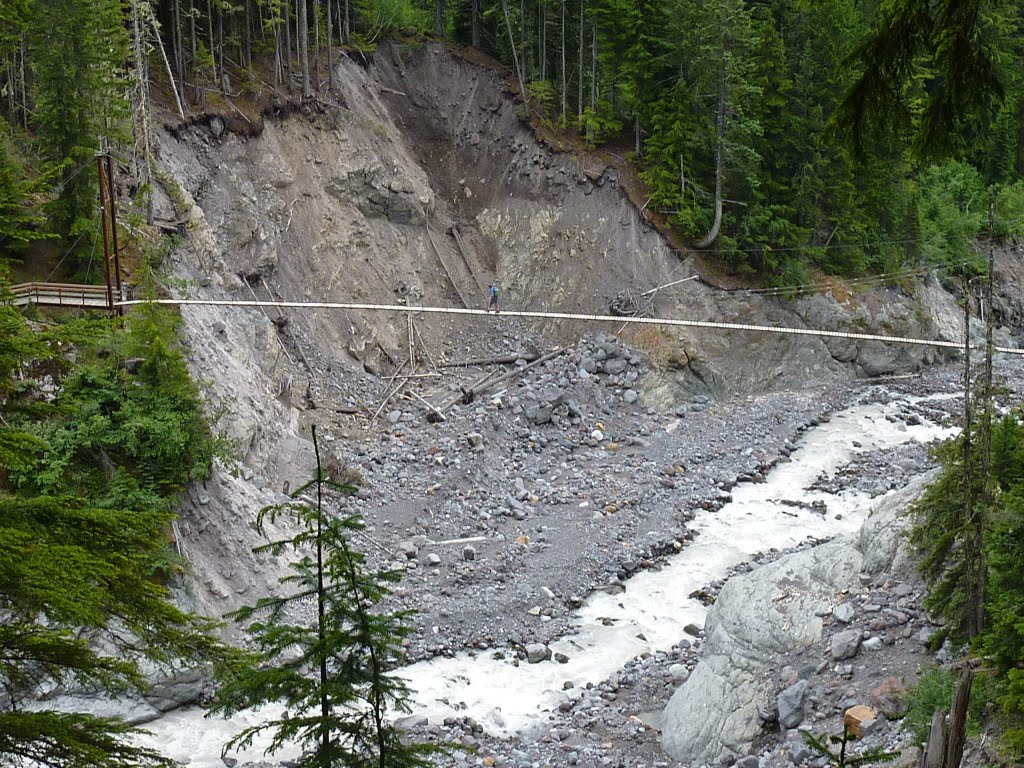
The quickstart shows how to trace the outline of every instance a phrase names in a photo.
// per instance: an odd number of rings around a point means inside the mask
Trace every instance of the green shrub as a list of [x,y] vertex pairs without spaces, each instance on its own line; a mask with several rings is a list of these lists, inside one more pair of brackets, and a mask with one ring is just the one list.
[[548,80],[536,80],[527,83],[525,87],[531,104],[544,118],[550,118],[554,113],[557,105],[558,93],[553,83]]
[[931,722],[934,712],[939,709],[949,710],[956,681],[953,672],[938,666],[928,666],[923,669],[916,683],[908,692],[909,707],[904,720],[904,727],[913,733],[916,742],[921,743],[927,740]]
[[809,266],[801,257],[794,255],[787,255],[782,261],[778,271],[772,276],[771,281],[773,286],[781,289],[781,295],[790,299],[813,291],[813,276]]
[[972,248],[973,239],[987,227],[987,195],[980,175],[975,168],[965,163],[952,161],[939,165],[933,165],[925,169],[918,178],[919,193],[917,211],[921,255],[930,264],[944,268],[952,275],[976,276],[984,272],[983,260]]
[[610,102],[602,99],[598,103],[596,112],[588,106],[584,110],[579,120],[579,130],[591,145],[601,144],[622,131],[623,125],[621,118],[617,114]]
[[396,30],[413,29],[421,31],[432,27],[433,22],[431,14],[416,6],[409,0],[364,0],[359,6],[366,28],[353,36],[353,44],[359,43],[358,48],[372,50],[383,39]]
[[994,218],[994,234],[998,237],[1004,238],[1024,235],[1024,181],[1019,180],[1014,183],[999,186],[996,191]]
[[[909,706],[904,721],[904,727],[913,733],[916,741],[921,744],[927,740],[932,718],[937,710],[950,711],[957,676],[953,670],[933,665],[924,668],[919,676],[916,684],[910,688],[907,695]],[[990,699],[989,688],[984,677],[975,677],[968,706],[967,734],[974,737],[980,733],[981,714],[984,704]]]
[[221,444],[208,431],[198,389],[192,381],[176,339],[176,314],[162,307],[146,305],[135,310],[126,318],[124,330],[105,318],[75,322],[58,329],[60,340],[75,349],[76,365],[62,380],[53,417],[24,425],[25,430],[46,444],[37,467],[10,474],[15,486],[42,494],[77,493],[106,508],[166,509],[191,480],[205,478],[212,456],[223,452]]
[[1019,759],[1024,758],[1024,670],[1014,669],[1008,672],[1005,681],[1005,686],[998,700],[1004,719],[1003,725],[1004,729],[1001,741],[1004,748],[1010,753],[1011,757]]

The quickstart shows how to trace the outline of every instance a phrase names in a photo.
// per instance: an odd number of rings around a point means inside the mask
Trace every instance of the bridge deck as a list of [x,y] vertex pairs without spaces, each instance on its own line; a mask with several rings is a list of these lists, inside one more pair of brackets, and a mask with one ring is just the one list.
[[[35,282],[12,285],[10,303],[16,306],[34,305],[110,309],[106,286]],[[115,301],[119,298],[115,295]]]

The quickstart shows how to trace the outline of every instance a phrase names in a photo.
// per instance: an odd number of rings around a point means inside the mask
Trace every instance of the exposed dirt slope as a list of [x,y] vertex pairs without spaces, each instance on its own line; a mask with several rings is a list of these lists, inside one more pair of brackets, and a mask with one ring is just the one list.
[[[182,295],[202,298],[273,298],[482,307],[488,282],[499,279],[507,306],[606,312],[609,297],[626,288],[646,290],[693,273],[693,264],[680,258],[641,219],[609,169],[588,167],[540,146],[523,125],[497,74],[457,58],[439,46],[384,47],[366,69],[347,59],[338,66],[338,91],[331,99],[266,118],[262,131],[232,133],[220,117],[162,132],[158,148],[164,172],[156,205],[162,218],[182,221],[182,243],[167,262]],[[198,598],[216,613],[250,600],[273,584],[282,564],[252,558],[252,520],[260,505],[278,501],[312,471],[308,424],[320,423],[336,465],[392,462],[395,456],[415,456],[402,435],[421,426],[427,408],[413,398],[386,404],[400,374],[417,373],[406,388],[436,403],[483,372],[434,368],[446,360],[537,349],[604,330],[565,324],[528,327],[501,316],[473,318],[328,311],[189,307],[183,311],[194,373],[207,383],[211,410],[241,449],[241,467],[219,470],[205,488],[195,490],[182,524],[182,542],[196,569]],[[624,352],[633,368],[612,374],[584,401],[572,440],[583,440],[627,389],[638,392],[637,417],[733,394],[811,387],[849,376],[909,371],[936,357],[930,348],[835,343],[771,334],[629,331],[622,338],[640,353]],[[653,312],[668,316],[780,325],[807,325],[955,338],[960,326],[951,297],[928,285],[911,297],[892,288],[859,295],[841,304],[828,294],[792,304],[758,295],[717,291],[695,280],[658,293]],[[444,511],[455,529],[473,529],[476,511],[468,496],[453,507],[450,497],[425,498],[422,484],[408,481],[360,509],[394,522],[385,549]],[[504,467],[489,478],[485,465],[505,460],[507,445],[483,448],[484,466],[467,476],[469,463],[438,473],[437,486],[505,496],[518,468]],[[572,396],[573,387],[590,381],[577,370],[602,342],[578,348],[567,372],[538,378]],[[519,394],[519,440],[532,441],[524,409],[545,395],[538,390]],[[443,445],[458,439],[472,423],[433,427]],[[574,574],[577,563],[598,554],[565,556],[555,571]],[[621,435],[635,435],[647,427],[623,415]]]

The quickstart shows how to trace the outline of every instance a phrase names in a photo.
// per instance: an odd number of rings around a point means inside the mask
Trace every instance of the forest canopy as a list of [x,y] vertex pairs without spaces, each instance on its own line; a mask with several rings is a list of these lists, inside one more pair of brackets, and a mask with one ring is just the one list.
[[[79,255],[71,264],[81,270],[94,246],[95,180],[82,168],[99,148],[116,145],[129,154],[145,192],[151,159],[147,133],[155,101],[172,115],[279,90],[299,100],[332,88],[335,65],[343,55],[368,58],[389,35],[412,40],[425,33],[457,45],[472,46],[506,64],[523,92],[523,118],[584,145],[605,145],[630,161],[644,186],[647,213],[721,268],[779,284],[803,284],[814,270],[842,275],[891,274],[922,262],[947,273],[960,274],[970,239],[990,225],[983,213],[996,198],[1020,198],[1024,158],[1023,41],[1020,5],[1009,0],[908,0],[898,3],[695,0],[244,0],[5,0],[0,5],[0,172],[0,251],[24,255],[32,240],[48,235]],[[1004,218],[1000,235],[1016,234],[1020,221]],[[959,196],[966,185],[977,192],[967,211]]]

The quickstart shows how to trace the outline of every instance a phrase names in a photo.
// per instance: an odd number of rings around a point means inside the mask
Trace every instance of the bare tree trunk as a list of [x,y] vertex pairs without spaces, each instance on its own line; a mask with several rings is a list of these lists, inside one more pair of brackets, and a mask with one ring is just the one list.
[[944,768],[960,768],[966,741],[966,723],[968,712],[968,705],[973,681],[974,671],[970,666],[964,666],[959,673],[949,718],[949,726],[944,758]]
[[180,6],[181,0],[174,0],[172,11],[172,45],[175,61],[175,66],[178,76],[178,81],[181,85],[183,93],[185,89],[185,58],[184,53]]
[[993,396],[993,360],[995,319],[993,315],[994,235],[994,199],[989,206],[989,236],[988,269],[985,292],[986,324],[986,345],[984,365],[984,396],[982,418],[982,470],[984,482],[984,502],[977,511],[977,534],[980,544],[977,565],[978,592],[976,610],[976,623],[979,634],[986,628],[986,611],[988,576],[986,550],[984,544],[987,525],[985,518],[991,499],[990,482],[992,454]]
[[23,36],[20,51],[19,63],[20,77],[20,90],[22,98],[21,107],[22,126],[27,130],[29,126],[29,117],[27,84],[25,68],[25,64],[27,51],[27,45]]
[[209,46],[209,50],[211,65],[213,69],[211,75],[213,84],[219,83],[217,73],[216,56],[217,52],[214,35],[212,5],[210,0],[207,0],[207,29]]
[[298,50],[300,61],[300,68],[302,80],[302,94],[304,99],[313,97],[310,78],[308,34],[307,0],[296,0],[297,12],[297,30]]
[[[131,18],[132,44],[137,94],[135,99],[138,112],[135,121],[136,141],[141,144],[142,154],[142,162],[136,166],[142,188],[150,189],[150,171],[152,159],[149,130],[149,88],[143,24],[139,8],[140,0],[131,0]],[[146,197],[148,225],[153,225],[153,196],[150,190]],[[110,193],[112,199],[114,194],[111,188]]]
[[282,37],[280,27],[281,27],[279,11],[274,11],[272,17],[273,23],[274,45],[274,86],[280,86],[283,79],[282,46]]
[[480,48],[481,43],[480,34],[480,0],[471,0],[471,43],[474,48]]
[[727,82],[725,63],[723,60],[720,77],[718,107],[716,122],[717,145],[716,150],[715,207],[715,216],[711,227],[707,234],[695,247],[700,248],[707,248],[716,240],[720,232],[723,212],[724,143],[725,135],[726,88]]
[[438,38],[442,38],[444,34],[444,30],[445,26],[444,21],[444,0],[435,0],[434,36]]
[[946,711],[940,709],[935,711],[931,721],[929,733],[921,763],[921,768],[942,768],[944,756],[946,735],[945,724]]
[[523,70],[519,66],[520,61],[517,54],[507,3],[507,0],[501,0],[501,3],[504,15],[508,34],[512,51],[513,59],[517,64],[516,68],[521,95],[523,99],[527,115],[527,119],[529,119],[529,104],[525,86]]
[[7,62],[5,68],[9,85],[6,90],[7,102],[7,110],[9,118],[13,125],[16,121],[15,117],[16,113],[16,95],[17,91],[16,84],[16,76],[15,72],[17,57],[17,53],[12,53],[12,59]]
[[539,61],[540,79],[543,81],[547,80],[547,51],[546,47],[547,37],[547,30],[546,7],[545,0],[539,0],[538,5],[538,20],[539,28],[538,32],[539,42]]
[[245,0],[243,11],[243,41],[242,39],[243,53],[242,62],[247,69],[251,71],[252,67],[252,30],[251,23],[252,10],[250,6],[251,0]]
[[328,89],[333,91],[334,83],[334,69],[333,38],[334,33],[333,26],[333,15],[332,11],[333,5],[333,0],[327,0],[327,16],[326,20],[327,40],[328,68]]
[[164,63],[180,117],[184,120],[185,118],[182,102],[163,43],[159,33],[159,24],[154,14],[152,6],[147,2],[142,8],[145,15],[144,26],[152,30],[153,35],[156,41],[156,45],[160,52]]
[[585,4],[585,0],[580,0],[580,7],[578,49],[579,66],[578,69],[578,87],[577,114],[578,118],[582,118],[584,107],[583,101],[584,91],[583,79],[584,63],[585,17],[584,12]]
[[194,0],[190,0],[190,9],[189,20],[192,58],[191,62],[192,66],[192,76],[194,83],[194,102],[197,103],[202,99],[202,90],[198,80],[200,80],[197,65],[198,47],[197,36],[196,17]]
[[293,62],[293,55],[291,29],[291,6],[287,1],[284,5],[285,10],[284,17],[285,38],[286,50],[286,68],[287,90],[291,91],[294,83]]
[[[522,59],[520,68],[521,78],[524,82],[530,79],[528,65],[528,50],[526,0],[521,0],[521,13],[520,20],[521,24],[520,33],[521,31],[520,40],[521,44],[520,53]],[[526,95],[524,90],[523,95],[525,101]]]
[[221,92],[227,95],[230,89],[225,67],[224,64],[224,53],[225,49],[224,34],[224,28],[225,24],[224,15],[222,8],[218,6],[218,35],[219,43],[218,50],[220,81]]
[[593,113],[597,113],[598,98],[597,87],[597,33],[596,26],[592,24],[591,31],[592,32],[591,59],[590,106]]
[[322,81],[320,75],[320,63],[321,59],[320,52],[320,23],[321,19],[320,10],[320,0],[314,0],[313,10],[314,20],[314,75],[313,80],[315,81],[317,90],[321,89]]
[[351,21],[350,0],[344,0],[343,40],[345,44],[349,44],[351,33]]
[[561,0],[561,17],[560,24],[561,46],[560,56],[561,76],[561,115],[564,119],[567,111],[567,86],[566,63],[566,0]]
[[[969,324],[970,318],[971,291],[969,279],[964,277],[964,382],[963,469],[963,509],[965,526],[970,526],[973,518],[972,436],[971,360]],[[978,554],[973,546],[973,536],[969,530],[964,542],[965,558],[970,565]],[[968,631],[972,638],[975,633],[969,625]],[[968,584],[968,594],[975,592]]]

